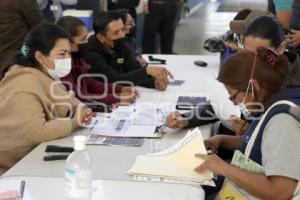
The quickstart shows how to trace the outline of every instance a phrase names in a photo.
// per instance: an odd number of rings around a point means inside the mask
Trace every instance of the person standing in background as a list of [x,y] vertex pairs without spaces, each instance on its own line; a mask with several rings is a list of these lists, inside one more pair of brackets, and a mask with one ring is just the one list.
[[136,22],[137,13],[136,8],[140,3],[140,0],[108,0],[108,10],[115,10],[124,9],[128,10],[130,14]]
[[143,9],[145,16],[143,38],[143,53],[147,54],[151,54],[155,53],[155,47],[156,41],[155,43],[156,34],[159,33],[160,35],[160,44],[161,54],[173,54],[173,46],[175,34],[174,24],[175,24],[178,11],[178,3],[183,3],[184,0],[143,0]]
[[298,49],[300,53],[300,1],[298,0],[294,0],[293,4],[293,8],[291,21],[290,25],[291,31],[292,34],[291,34],[286,37],[290,39],[289,40],[290,45]]
[[273,0],[268,0],[268,11],[274,14],[275,15],[276,15],[276,11],[275,6]]
[[147,66],[147,62],[142,56],[139,52],[136,45],[135,30],[136,30],[134,20],[133,18],[128,11],[123,9],[124,10],[118,10],[115,12],[119,12],[124,25],[124,29],[126,41],[130,48],[131,46],[132,50],[133,51],[138,62],[143,66]]
[[295,29],[300,30],[300,2],[299,0],[295,0],[293,1],[292,12],[292,16],[290,26],[291,29]]
[[23,40],[28,31],[43,21],[42,15],[40,11],[36,0],[2,0],[0,3],[0,19],[1,17],[0,24],[0,69],[18,52],[22,45]]
[[283,26],[284,28],[288,29],[291,21],[292,12],[292,8],[293,0],[273,0],[276,12],[276,15],[278,19]]

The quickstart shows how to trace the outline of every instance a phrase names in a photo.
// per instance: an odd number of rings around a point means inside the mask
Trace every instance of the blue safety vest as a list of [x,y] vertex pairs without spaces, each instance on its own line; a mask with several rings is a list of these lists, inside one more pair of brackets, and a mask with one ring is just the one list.
[[[258,134],[255,141],[250,154],[249,158],[261,165],[262,165],[262,160],[261,146],[263,135],[263,134],[265,127],[269,121],[274,115],[282,113],[286,113],[289,114],[290,106],[286,104],[281,104],[274,106],[267,114],[259,129]],[[289,87],[272,96],[270,102],[276,103],[277,101],[284,100],[290,101],[298,106],[300,106],[300,87]],[[255,129],[259,122],[259,120],[254,120],[250,125],[249,129],[248,129],[243,138],[243,141],[241,145],[240,149],[242,153],[245,153],[246,148],[249,141]]]

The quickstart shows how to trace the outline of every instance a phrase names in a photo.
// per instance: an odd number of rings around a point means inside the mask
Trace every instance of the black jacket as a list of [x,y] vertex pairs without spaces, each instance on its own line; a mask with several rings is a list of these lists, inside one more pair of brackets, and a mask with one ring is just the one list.
[[183,117],[188,119],[188,128],[210,124],[215,122],[219,120],[218,119],[210,103],[207,104],[199,107],[198,108],[198,109],[193,110],[190,112],[189,112],[182,114]]
[[138,6],[140,2],[140,0],[118,0],[117,3],[114,3],[110,0],[108,2],[108,6],[109,10],[112,9],[125,9],[134,8]]
[[[89,38],[88,43],[80,46],[80,52],[83,58],[86,62],[92,66],[89,73],[96,74],[101,74],[106,76],[109,83],[119,81],[129,81],[136,85],[142,86],[150,88],[155,88],[155,79],[151,76],[147,74],[146,68],[141,66],[136,59],[131,49],[127,45],[120,49],[111,50],[106,47],[99,42],[95,35],[94,35]],[[100,81],[103,81],[103,78],[94,77]]]

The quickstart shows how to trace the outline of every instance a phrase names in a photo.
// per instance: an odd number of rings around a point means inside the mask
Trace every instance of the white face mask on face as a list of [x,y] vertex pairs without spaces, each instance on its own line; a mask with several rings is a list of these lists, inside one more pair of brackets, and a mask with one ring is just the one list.
[[47,71],[50,76],[55,79],[62,78],[66,76],[70,73],[72,67],[72,63],[71,58],[57,59],[53,59],[51,58],[53,61],[55,65],[54,69],[48,69],[47,67]]
[[238,105],[241,112],[246,119],[250,117],[251,113],[247,108],[245,103],[244,102],[244,101]]
[[243,114],[246,119],[249,117],[250,117],[251,113],[247,107],[245,103],[246,97],[248,95],[250,87],[251,87],[251,93],[254,101],[254,89],[252,81],[252,78],[249,82],[246,92],[245,96],[242,102],[238,105],[242,114]]

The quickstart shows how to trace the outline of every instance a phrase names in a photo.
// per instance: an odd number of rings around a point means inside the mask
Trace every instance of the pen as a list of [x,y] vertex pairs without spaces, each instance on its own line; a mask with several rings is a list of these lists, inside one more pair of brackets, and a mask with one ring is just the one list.
[[162,124],[162,125],[157,127],[156,129],[156,133],[160,134],[164,134],[165,132],[166,124]]
[[58,152],[67,153],[71,153],[75,150],[74,149],[73,147],[67,147],[55,145],[47,145],[46,148],[45,152],[49,153],[50,152]]
[[61,154],[59,155],[48,155],[43,157],[43,160],[46,161],[60,160],[64,160],[67,159],[70,154]]
[[25,186],[25,181],[21,181],[20,189],[19,193],[21,200],[23,198]]

